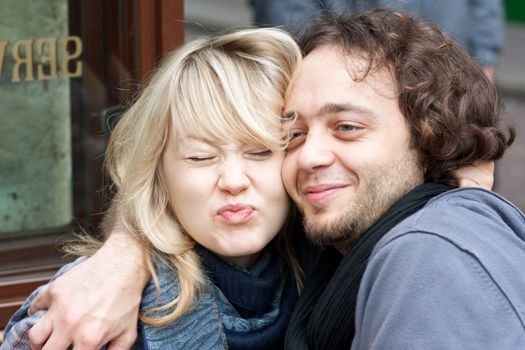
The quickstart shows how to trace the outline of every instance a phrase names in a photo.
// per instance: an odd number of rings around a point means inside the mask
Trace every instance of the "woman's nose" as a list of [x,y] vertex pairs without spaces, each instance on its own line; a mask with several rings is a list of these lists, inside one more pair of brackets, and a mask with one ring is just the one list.
[[235,157],[235,159],[229,159],[223,163],[220,176],[218,183],[219,188],[232,194],[235,195],[241,192],[247,188],[250,184],[250,180],[246,171],[246,167],[245,160]]

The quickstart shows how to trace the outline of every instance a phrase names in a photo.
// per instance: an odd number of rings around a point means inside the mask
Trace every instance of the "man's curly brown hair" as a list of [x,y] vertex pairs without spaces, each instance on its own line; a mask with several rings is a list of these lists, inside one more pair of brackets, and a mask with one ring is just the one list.
[[321,46],[337,46],[350,55],[358,55],[368,60],[368,68],[360,80],[373,70],[387,66],[395,80],[399,106],[411,130],[412,144],[418,151],[421,165],[425,168],[425,181],[454,183],[452,171],[476,161],[499,159],[515,139],[515,130],[502,120],[502,104],[495,84],[489,80],[474,60],[452,40],[432,25],[412,18],[402,13],[384,9],[378,9],[355,15],[326,13],[305,32],[299,42],[305,56]]

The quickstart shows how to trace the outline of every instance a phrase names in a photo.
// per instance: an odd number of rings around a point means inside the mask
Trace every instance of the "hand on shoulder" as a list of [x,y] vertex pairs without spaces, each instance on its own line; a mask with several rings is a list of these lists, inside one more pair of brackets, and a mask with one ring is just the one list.
[[108,350],[129,349],[136,338],[138,315],[142,291],[149,277],[144,266],[142,252],[140,246],[125,234],[114,233],[103,246],[92,256],[52,282],[46,290],[34,300],[29,310],[30,314],[40,309],[48,310],[30,331],[29,338],[34,349],[53,350],[67,349],[71,344],[76,349],[99,349],[105,344],[109,343]]

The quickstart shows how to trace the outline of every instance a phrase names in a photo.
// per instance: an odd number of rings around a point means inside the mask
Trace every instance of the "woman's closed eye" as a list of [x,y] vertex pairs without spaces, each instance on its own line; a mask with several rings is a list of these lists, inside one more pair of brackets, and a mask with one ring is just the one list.
[[260,149],[262,150],[258,150],[248,151],[247,154],[251,157],[259,159],[265,159],[270,158],[273,154],[273,152],[271,150],[267,149]]
[[216,157],[212,156],[187,156],[189,157],[185,157],[185,159],[192,162],[196,162],[196,163],[209,161],[214,159]]

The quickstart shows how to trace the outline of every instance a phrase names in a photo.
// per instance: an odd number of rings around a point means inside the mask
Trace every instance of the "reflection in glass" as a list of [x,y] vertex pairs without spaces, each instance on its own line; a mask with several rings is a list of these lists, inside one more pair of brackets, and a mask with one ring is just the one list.
[[62,226],[71,222],[72,212],[71,150],[70,131],[70,96],[69,79],[61,71],[61,58],[67,56],[61,43],[68,37],[68,13],[67,0],[36,1],[32,0],[0,0],[0,128],[0,233]]

